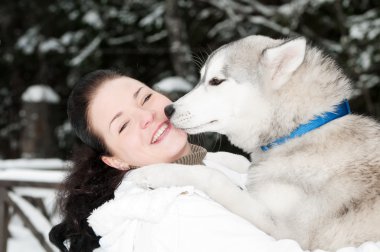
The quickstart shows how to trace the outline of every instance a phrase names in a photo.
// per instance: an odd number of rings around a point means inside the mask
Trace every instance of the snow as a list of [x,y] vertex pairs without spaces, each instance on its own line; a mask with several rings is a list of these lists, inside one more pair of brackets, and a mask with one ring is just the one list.
[[[41,182],[60,183],[65,177],[67,173],[66,170],[70,165],[69,162],[58,159],[14,159],[12,160],[0,160],[0,180],[30,181],[35,182]],[[25,188],[16,188],[19,194],[31,196],[32,195],[41,197],[51,195],[48,190],[40,188],[30,188],[30,190],[26,190]]]
[[375,20],[377,21],[373,23],[378,26],[375,28],[377,29],[371,29],[368,33],[368,39],[370,40],[374,40],[380,33],[380,19],[377,19],[379,20]]
[[370,50],[366,51],[364,51],[359,55],[359,59],[360,65],[364,70],[368,70],[371,66],[371,52],[369,52]]
[[258,12],[265,16],[274,16],[276,10],[273,8],[260,3],[259,1],[256,1],[253,6],[254,6],[255,10],[256,8]]
[[134,41],[136,38],[134,34],[127,34],[127,35],[119,37],[109,38],[107,39],[107,43],[110,45],[119,45],[125,43]]
[[110,6],[109,5],[108,11],[107,13],[109,18],[114,18],[118,17],[119,13],[118,9],[116,7]]
[[66,172],[62,171],[43,171],[39,170],[19,169],[15,170],[11,169],[9,169],[0,172],[0,180],[29,181],[48,182],[55,183],[59,183],[65,178]]
[[365,13],[361,15],[353,16],[348,19],[348,24],[350,28],[349,30],[349,34],[352,39],[362,40],[367,38],[368,40],[372,40],[376,38],[380,33],[380,18],[376,17],[378,15],[376,10],[370,10]]
[[74,36],[72,32],[67,32],[61,36],[61,43],[65,45],[68,45],[72,40],[73,36]]
[[33,103],[41,102],[54,103],[58,103],[60,100],[59,96],[55,93],[53,89],[49,86],[40,84],[41,85],[33,85],[27,88],[25,92],[22,95],[22,101],[27,102],[35,102]]
[[[309,5],[309,1],[305,0],[294,0],[289,3],[281,5],[277,10],[280,13],[284,16],[285,16],[291,19],[292,15],[297,15],[297,13],[301,11]],[[269,15],[268,17],[270,17]],[[315,1],[314,2],[315,4]]]
[[[10,198],[22,211],[37,230],[40,234],[41,233],[46,241],[49,240],[48,237],[49,232],[52,228],[52,224],[43,216],[41,212],[36,209],[33,205],[26,200],[16,194],[12,192],[9,192],[8,194]],[[59,250],[52,246],[51,247],[53,251],[57,251]]]
[[20,37],[16,43],[16,48],[21,50],[26,54],[28,55],[33,53],[35,49],[35,48],[39,42],[40,38],[39,37],[39,28],[37,27],[32,27],[28,29],[25,34]]
[[269,28],[282,34],[287,35],[291,34],[291,30],[287,27],[283,27],[279,25],[271,20],[263,17],[261,16],[251,16],[249,19],[249,21],[256,25],[261,25]]
[[359,77],[359,83],[358,87],[361,88],[363,88],[363,86],[368,89],[372,88],[380,83],[380,77],[376,75],[366,74],[364,74]]
[[31,251],[30,247],[31,248],[33,248],[32,252],[45,252],[45,250],[40,244],[37,239],[34,239],[32,233],[26,228],[24,226],[20,218],[16,215],[17,216],[13,216],[8,227],[9,227],[10,236],[11,236],[8,240],[7,252],[22,252]]
[[[9,193],[9,197],[17,204],[34,224],[39,231],[43,234],[46,240],[51,227],[59,221],[59,217],[56,211],[55,200],[56,190],[45,188],[23,187],[16,187]],[[65,169],[69,166],[69,162],[56,158],[49,159],[22,159],[0,160],[0,180],[8,180],[47,182],[60,183],[66,175]],[[10,219],[9,227],[10,237],[8,240],[8,247],[7,252],[22,252],[26,251],[41,252],[45,251],[38,241],[24,225],[17,214]],[[44,217],[40,211],[22,197],[24,196],[38,198],[42,199],[48,213],[53,215],[51,223]]]
[[76,10],[75,10],[71,12],[70,12],[68,16],[70,20],[74,20],[78,18],[80,14],[80,12]]
[[60,43],[66,46],[71,45],[69,44],[77,43],[83,38],[84,34],[85,34],[83,30],[78,30],[80,31],[69,31],[63,34],[60,38]]
[[20,195],[24,197],[43,198],[46,202],[45,203],[51,207],[52,203],[54,203],[49,199],[54,199],[56,192],[53,190],[46,188],[23,187],[18,187],[13,189],[13,191],[18,195]]
[[331,3],[336,0],[315,0],[313,1],[307,1],[309,2],[311,6],[315,8],[325,4],[326,3]]
[[153,89],[155,90],[164,92],[168,93],[175,92],[189,92],[193,87],[190,83],[183,78],[181,77],[175,76],[173,77],[168,77],[163,79],[157,83],[153,85]]
[[138,18],[138,17],[135,13],[131,12],[121,11],[119,14],[118,18],[121,24],[123,24],[130,25],[135,23]]
[[[22,252],[26,251],[41,252],[47,251],[42,247],[38,241],[33,235],[29,229],[27,229],[18,215],[13,215],[8,226],[10,237],[8,240],[7,252]],[[15,193],[11,194],[11,196],[15,202],[18,202],[18,204],[34,223],[34,224],[47,240],[47,235],[50,230],[52,225],[58,223],[58,216],[54,217],[53,215],[53,224],[49,223],[37,210],[18,196],[19,191],[15,189]],[[46,192],[45,195],[49,198],[45,198],[44,203],[48,201],[47,206],[53,202],[55,202],[55,191],[50,189],[50,193]],[[29,195],[39,191],[37,188],[27,188]],[[41,193],[40,196],[44,196]]]
[[153,13],[151,13],[145,17],[139,22],[139,26],[142,27],[148,26],[151,25],[156,24],[157,27],[161,26],[163,23],[163,19],[162,17],[165,10],[165,6],[161,4],[157,6],[156,7],[152,12]]
[[92,10],[90,10],[84,15],[83,19],[82,19],[84,23],[86,23],[91,26],[97,29],[99,29],[103,27],[103,22],[100,17],[100,16],[96,11]]
[[350,27],[349,33],[351,38],[360,40],[364,39],[369,27],[370,23],[368,22],[365,22],[361,23],[355,24]]
[[97,49],[102,40],[101,36],[97,36],[78,54],[80,55],[78,55],[72,59],[71,59],[69,64],[74,67],[79,65],[89,56]]
[[5,169],[57,169],[64,169],[64,168],[69,166],[69,162],[56,158],[51,158],[49,159],[12,159],[0,160],[0,170]]
[[168,34],[167,31],[162,31],[160,32],[159,32],[147,37],[146,40],[149,43],[153,43],[158,41],[166,37],[167,37]]
[[199,15],[199,19],[207,19],[211,14],[210,10],[206,9],[203,10],[202,9]]
[[64,49],[60,43],[58,39],[54,38],[50,38],[50,39],[44,41],[39,44],[39,48],[38,48],[40,53],[46,53],[51,51],[55,51],[61,53],[65,52],[64,51]]

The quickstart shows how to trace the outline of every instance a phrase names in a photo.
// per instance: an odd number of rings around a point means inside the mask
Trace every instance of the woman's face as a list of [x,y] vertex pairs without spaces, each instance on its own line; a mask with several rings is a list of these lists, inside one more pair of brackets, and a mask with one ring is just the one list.
[[158,163],[171,162],[176,160],[190,152],[190,146],[187,140],[187,135],[184,131],[174,128],[167,119],[164,113],[164,108],[172,102],[168,98],[154,91],[142,83],[134,79],[126,77],[122,77],[111,80],[108,80],[99,87],[92,98],[90,102],[88,114],[90,126],[94,133],[101,137],[112,154],[109,156],[103,156],[102,161],[117,169],[127,170],[129,165],[140,166]]

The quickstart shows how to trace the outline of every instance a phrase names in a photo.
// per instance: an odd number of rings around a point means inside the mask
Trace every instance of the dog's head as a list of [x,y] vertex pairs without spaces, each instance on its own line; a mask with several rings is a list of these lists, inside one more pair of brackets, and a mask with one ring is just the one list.
[[[295,87],[294,83],[304,82],[309,76],[303,66],[307,50],[306,41],[303,37],[291,40],[276,40],[262,36],[250,36],[220,47],[210,55],[201,70],[200,82],[192,91],[175,102],[171,107],[167,108],[166,112],[174,126],[183,129],[191,134],[206,132],[216,132],[227,135],[232,143],[248,151],[267,141],[276,134],[280,135],[306,117],[310,114],[314,115],[314,111],[307,110],[308,105],[304,103],[310,99],[303,96],[299,98],[299,94],[310,95],[310,90],[304,92],[304,88]],[[287,110],[286,115],[280,113],[281,108]]]

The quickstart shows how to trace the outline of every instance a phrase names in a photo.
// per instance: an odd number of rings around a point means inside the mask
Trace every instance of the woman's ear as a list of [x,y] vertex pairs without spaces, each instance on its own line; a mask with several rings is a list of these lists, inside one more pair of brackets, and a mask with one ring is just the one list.
[[129,170],[129,165],[123,161],[117,158],[109,156],[101,156],[101,160],[107,165],[116,169],[121,170]]

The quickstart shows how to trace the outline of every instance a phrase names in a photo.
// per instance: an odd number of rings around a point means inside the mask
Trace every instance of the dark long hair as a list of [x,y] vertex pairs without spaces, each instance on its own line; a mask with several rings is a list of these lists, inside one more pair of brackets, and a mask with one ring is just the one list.
[[58,192],[58,202],[62,218],[62,222],[52,228],[49,234],[50,241],[58,247],[61,251],[70,252],[74,252],[78,251],[83,252],[92,251],[99,246],[99,239],[88,224],[87,219],[93,210],[114,197],[114,192],[120,183],[126,171],[118,170],[110,167],[103,163],[100,156],[109,153],[102,139],[91,131],[88,120],[88,107],[93,96],[100,86],[108,80],[119,78],[126,75],[124,75],[112,70],[97,70],[86,75],[75,85],[68,99],[67,113],[74,132],[81,139],[84,144],[73,151],[72,160],[73,164],[69,173]]

